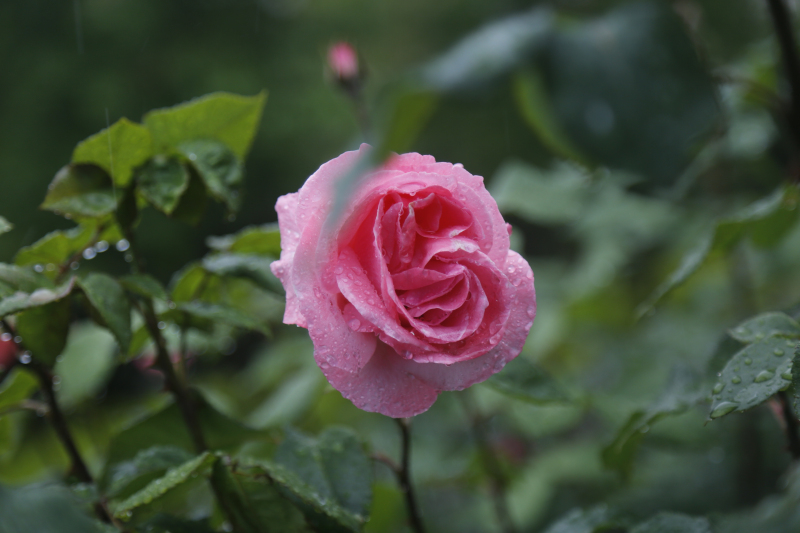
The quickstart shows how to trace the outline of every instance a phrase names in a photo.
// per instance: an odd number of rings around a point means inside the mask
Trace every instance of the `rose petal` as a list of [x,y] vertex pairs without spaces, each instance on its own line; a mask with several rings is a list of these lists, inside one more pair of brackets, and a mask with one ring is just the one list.
[[320,364],[321,369],[332,386],[357,407],[365,411],[378,412],[390,417],[401,418],[414,416],[427,410],[435,401],[439,391],[407,372],[403,366],[404,359],[397,354],[393,348],[379,341],[367,365],[356,372],[348,372],[338,368]]
[[299,201],[299,193],[292,193],[280,197],[276,204],[276,210],[278,214],[279,226],[281,237],[281,253],[280,260],[271,263],[270,268],[283,285],[286,293],[286,304],[283,322],[287,324],[295,324],[302,327],[307,327],[307,323],[301,313],[292,280],[291,267],[294,257],[296,247],[300,237],[301,229],[295,219],[295,215]]

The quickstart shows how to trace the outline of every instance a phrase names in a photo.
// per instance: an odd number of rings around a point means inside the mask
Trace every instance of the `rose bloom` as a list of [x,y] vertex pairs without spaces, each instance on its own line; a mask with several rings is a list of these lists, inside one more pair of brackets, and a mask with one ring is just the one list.
[[[314,345],[314,358],[330,383],[359,408],[393,417],[409,417],[429,409],[440,391],[463,389],[488,378],[520,353],[536,313],[533,273],[525,259],[509,249],[509,228],[479,176],[473,176],[460,165],[437,163],[433,157],[413,153],[396,155],[361,179],[348,191],[342,191],[343,180],[370,148],[363,144],[360,150],[345,153],[321,166],[297,192],[281,196],[276,203],[282,243],[281,258],[270,266],[285,287],[287,299],[284,322],[307,328]],[[337,204],[337,194],[347,195],[343,205]]]

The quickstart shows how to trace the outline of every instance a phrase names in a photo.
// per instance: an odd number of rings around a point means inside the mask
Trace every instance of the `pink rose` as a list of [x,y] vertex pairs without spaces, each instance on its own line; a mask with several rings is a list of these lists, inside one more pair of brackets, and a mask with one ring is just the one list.
[[331,384],[359,408],[393,417],[409,417],[428,410],[440,391],[463,389],[488,378],[520,353],[537,311],[532,269],[520,255],[509,250],[509,229],[480,177],[471,175],[460,165],[437,163],[433,157],[415,153],[393,156],[379,169],[362,178],[348,195],[344,207],[335,212],[335,200],[343,179],[370,147],[363,144],[360,150],[345,153],[321,166],[297,192],[280,197],[276,205],[283,247],[280,259],[270,266],[285,286],[287,298],[284,322],[307,328],[315,347],[315,360]]
[[348,42],[338,42],[330,47],[328,51],[328,64],[335,77],[341,80],[352,80],[358,77],[359,72],[358,59],[355,49]]

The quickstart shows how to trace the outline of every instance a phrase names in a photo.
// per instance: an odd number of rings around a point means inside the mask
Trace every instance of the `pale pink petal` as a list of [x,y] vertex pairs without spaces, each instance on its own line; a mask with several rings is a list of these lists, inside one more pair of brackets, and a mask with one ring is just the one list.
[[323,372],[332,386],[357,407],[365,411],[376,412],[395,418],[411,417],[426,411],[435,401],[439,391],[411,374],[403,366],[404,359],[397,354],[394,349],[379,341],[367,365],[356,372],[348,372],[338,368],[320,365]]
[[286,293],[286,304],[283,322],[287,324],[295,324],[302,327],[308,327],[300,311],[292,280],[291,267],[302,228],[298,226],[295,217],[299,200],[299,193],[292,193],[279,197],[275,207],[278,214],[279,226],[281,237],[281,255],[279,260],[272,263],[269,268],[279,279],[283,285]]

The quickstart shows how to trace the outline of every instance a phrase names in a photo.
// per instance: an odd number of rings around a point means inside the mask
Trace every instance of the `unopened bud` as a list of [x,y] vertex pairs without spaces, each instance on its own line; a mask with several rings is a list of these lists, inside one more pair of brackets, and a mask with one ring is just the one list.
[[328,50],[328,65],[334,75],[339,81],[348,82],[355,81],[359,76],[359,67],[357,54],[353,46],[346,42],[339,42],[332,45]]

